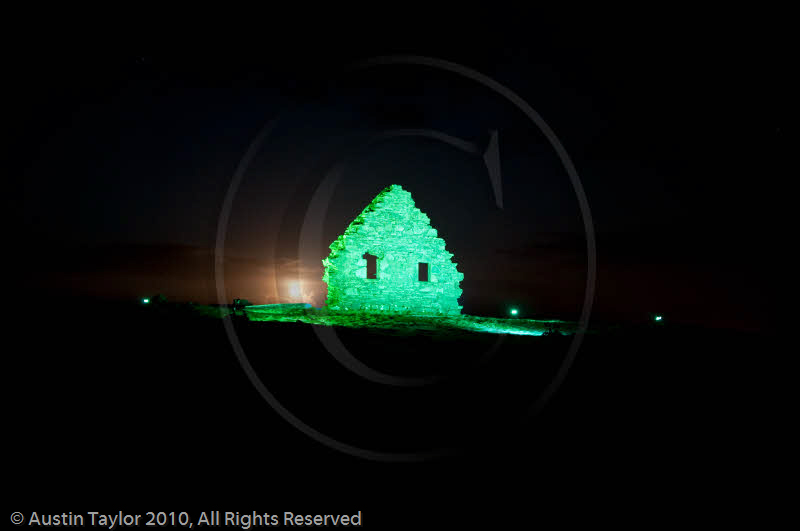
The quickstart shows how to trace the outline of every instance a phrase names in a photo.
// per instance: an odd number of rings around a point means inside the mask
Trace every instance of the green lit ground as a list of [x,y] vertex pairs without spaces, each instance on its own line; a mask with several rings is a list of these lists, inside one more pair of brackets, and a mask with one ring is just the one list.
[[573,334],[577,323],[557,320],[539,320],[515,318],[508,319],[465,315],[455,316],[424,316],[358,313],[346,314],[330,312],[324,309],[318,309],[302,304],[274,304],[276,305],[247,306],[244,313],[250,321],[299,322],[318,325],[337,326],[356,328],[373,328],[409,331],[418,330],[460,330],[499,334],[505,334],[539,336],[552,329],[556,329],[562,334]]

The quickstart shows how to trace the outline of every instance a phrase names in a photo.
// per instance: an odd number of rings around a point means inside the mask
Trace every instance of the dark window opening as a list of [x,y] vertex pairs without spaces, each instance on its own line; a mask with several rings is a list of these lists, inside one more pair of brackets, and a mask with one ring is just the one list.
[[367,260],[366,279],[377,279],[377,257],[369,254],[370,253],[364,253],[363,258]]
[[419,263],[419,281],[423,281],[426,282],[429,280],[428,273],[428,263]]

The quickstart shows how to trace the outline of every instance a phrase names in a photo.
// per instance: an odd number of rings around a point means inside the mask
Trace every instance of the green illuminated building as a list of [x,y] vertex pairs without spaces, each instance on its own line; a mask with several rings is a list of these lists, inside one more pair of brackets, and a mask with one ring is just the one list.
[[453,255],[445,249],[445,242],[431,226],[429,217],[416,207],[411,194],[398,185],[391,185],[380,193],[330,246],[331,253],[323,262],[325,270],[323,279],[328,285],[327,309],[338,311],[354,311],[376,313],[401,313],[435,315],[456,315],[462,313],[458,300],[462,292],[459,285],[463,277],[451,260]]

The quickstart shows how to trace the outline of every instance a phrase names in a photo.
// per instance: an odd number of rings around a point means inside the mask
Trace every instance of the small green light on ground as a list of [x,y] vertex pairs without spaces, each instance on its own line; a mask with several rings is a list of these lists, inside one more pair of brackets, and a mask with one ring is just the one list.
[[660,321],[662,320],[662,316],[660,315],[658,315],[654,317],[655,321]]
[[150,299],[148,298],[143,298],[142,301],[143,304],[148,304],[150,301]]
[[518,314],[518,310],[516,309],[511,309],[511,312],[509,312],[513,315],[517,315]]

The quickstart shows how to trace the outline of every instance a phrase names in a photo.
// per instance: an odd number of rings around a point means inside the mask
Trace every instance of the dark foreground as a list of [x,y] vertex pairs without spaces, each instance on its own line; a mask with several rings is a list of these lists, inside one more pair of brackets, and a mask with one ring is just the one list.
[[[672,517],[679,523],[688,510],[700,509],[709,523],[756,506],[746,503],[765,491],[781,467],[782,425],[792,424],[782,406],[788,399],[787,377],[775,372],[776,361],[787,355],[765,336],[738,332],[658,326],[622,327],[586,336],[563,383],[537,415],[530,413],[561,367],[573,337],[524,337],[426,332],[417,335],[341,328],[337,337],[360,362],[381,374],[412,378],[435,376],[431,385],[388,385],[367,380],[340,365],[306,324],[231,321],[253,370],[282,408],[334,445],[348,445],[347,453],[331,448],[297,429],[268,404],[248,378],[219,319],[201,316],[186,307],[145,307],[121,304],[77,303],[26,316],[10,334],[23,339],[5,353],[12,362],[8,370],[6,484],[13,486],[8,505],[11,511],[168,511],[201,510],[316,513],[363,511],[365,527],[383,528],[395,523],[408,528],[477,518],[489,522],[537,522],[547,514],[569,519],[604,513],[627,518],[649,513],[643,524]],[[440,458],[418,461],[433,450]]]

